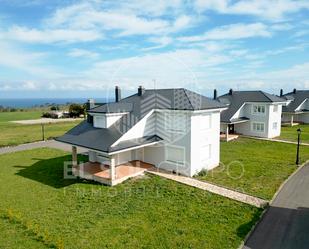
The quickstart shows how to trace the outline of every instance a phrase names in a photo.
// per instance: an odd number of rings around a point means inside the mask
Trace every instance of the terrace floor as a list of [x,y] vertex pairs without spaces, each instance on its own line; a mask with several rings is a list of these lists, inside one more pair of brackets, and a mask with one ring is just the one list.
[[110,169],[109,165],[102,164],[95,162],[90,162],[84,163],[79,165],[73,169],[73,174],[82,178],[97,181],[101,183],[111,185],[115,185],[121,183],[129,178],[137,176],[143,174],[145,171],[154,167],[154,165],[137,160],[129,161],[129,162],[118,165],[115,168],[115,179],[111,182],[110,173]]

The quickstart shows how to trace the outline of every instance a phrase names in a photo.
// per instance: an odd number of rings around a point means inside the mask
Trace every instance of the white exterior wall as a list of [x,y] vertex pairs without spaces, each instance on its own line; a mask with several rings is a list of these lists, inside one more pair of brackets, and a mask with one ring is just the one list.
[[[270,138],[271,138],[275,137],[280,136],[281,130],[281,119],[282,109],[282,105],[278,105],[278,109],[276,113],[274,110],[274,105],[269,105],[269,118],[268,125],[269,123],[268,129],[268,133],[267,137]],[[274,129],[273,124],[276,123],[277,123],[277,127],[278,128]]]
[[91,114],[93,117],[93,126],[97,128],[108,128],[112,125],[124,115],[122,114]]
[[[265,106],[265,114],[254,114],[252,111],[254,103],[248,103],[243,106],[243,115],[251,120],[247,122],[235,124],[235,132],[241,134],[251,136],[270,138],[275,137],[280,135],[281,129],[281,122],[282,104],[278,105],[278,111],[274,113],[274,105],[265,104],[261,103],[256,104]],[[253,123],[264,123],[264,132],[258,132],[253,130]],[[275,121],[277,124],[277,128],[275,131],[273,128],[273,124]]]
[[304,114],[300,114],[299,117],[299,121],[307,124],[309,123],[309,113],[302,113]]
[[210,120],[211,124],[209,128],[205,128],[205,116],[199,114],[191,116],[191,176],[197,173],[203,169],[211,169],[219,165],[220,155],[220,141],[219,137],[220,133],[220,111],[214,112],[206,115],[210,115]]
[[[147,115],[119,139],[114,145],[122,141],[133,139],[156,134],[162,138],[163,142],[155,145],[120,153],[115,156],[116,165],[133,160],[141,160],[154,165],[157,167],[170,171],[174,171],[187,176],[192,176],[203,169],[209,169],[213,168],[219,164],[220,142],[219,136],[220,130],[220,111],[210,111],[196,112],[167,110],[163,111],[152,112]],[[179,163],[171,161],[169,153],[175,149],[183,152],[183,162]],[[172,127],[169,125],[170,119],[176,112],[178,121]],[[89,160],[98,161],[97,155],[94,151],[89,154]],[[208,117],[210,121],[210,126],[206,127]],[[210,157],[206,157],[207,153]]]
[[[150,132],[153,132],[162,138],[163,138],[164,142],[154,146],[150,146],[144,147],[144,161],[155,165],[156,167],[170,171],[174,171],[180,173],[184,175],[191,176],[191,157],[190,138],[191,134],[190,129],[190,112],[178,112],[180,113],[184,113],[185,132],[174,132],[170,131],[166,125],[166,119],[171,113],[176,111],[166,111],[164,112],[160,112],[153,114],[151,118],[153,125],[149,125]],[[180,164],[174,163],[167,160],[168,148],[169,146],[184,149],[184,162]]]

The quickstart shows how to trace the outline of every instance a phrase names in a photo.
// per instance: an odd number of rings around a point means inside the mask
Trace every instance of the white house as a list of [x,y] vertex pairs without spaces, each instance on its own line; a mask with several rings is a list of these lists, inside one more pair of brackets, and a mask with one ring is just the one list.
[[282,122],[285,123],[289,123],[293,126],[294,122],[297,123],[309,123],[309,90],[300,90],[294,89],[293,91],[284,95],[282,89],[279,95],[283,98],[287,100],[287,105],[283,107],[282,114]]
[[[203,169],[211,169],[219,165],[219,158],[220,112],[225,110],[225,106],[218,102],[186,89],[165,89],[149,90],[139,87],[137,94],[121,99],[120,90],[117,86],[115,92],[115,102],[95,107],[88,110],[88,120],[80,124],[61,137],[56,140],[73,145],[73,161],[76,161],[76,146],[89,149],[89,162],[85,171],[89,173],[85,178],[93,179],[107,184],[114,185],[128,178],[122,174],[126,169],[124,165],[130,166],[138,164],[145,168],[153,166],[157,168],[174,172],[188,176],[192,176]],[[135,167],[129,176],[136,175],[136,168]],[[103,164],[105,168],[98,169],[98,164]]]
[[262,91],[233,91],[232,89],[226,94],[218,97],[218,100],[229,108],[221,113],[221,124],[220,128],[221,132],[225,134],[225,139],[230,141],[229,134],[239,134],[258,137],[271,138],[279,136],[281,131],[281,121],[282,105],[285,105],[285,100],[274,95],[269,94]]

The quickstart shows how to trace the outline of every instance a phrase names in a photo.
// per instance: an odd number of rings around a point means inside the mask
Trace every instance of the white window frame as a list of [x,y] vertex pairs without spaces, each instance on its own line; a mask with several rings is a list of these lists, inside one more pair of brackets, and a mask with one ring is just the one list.
[[[265,133],[265,123],[263,122],[253,122],[251,128],[252,131],[260,133]],[[263,125],[263,130],[254,129],[254,125],[256,125],[258,128],[258,125]]]
[[273,122],[272,124],[272,128],[273,130],[277,130],[278,128],[278,122]]
[[[106,117],[102,115],[94,115],[93,118],[94,119],[93,122],[93,126],[96,128],[106,128]],[[98,119],[102,119],[104,121],[100,122],[102,123],[104,127],[99,126],[96,124],[100,124],[101,123],[97,121]]]
[[[252,104],[252,114],[255,115],[265,116],[266,114],[266,105],[260,104]],[[260,109],[258,108],[264,109],[264,111],[263,112],[258,110]]]
[[[164,122],[165,130],[166,130],[170,132],[176,133],[180,133],[182,134],[186,132],[187,126],[187,117],[185,113],[181,113],[177,112],[178,113],[172,112],[166,112],[164,115]],[[177,128],[176,124],[178,123],[175,119],[177,115],[182,116],[184,122],[183,126],[184,125],[183,129],[177,129]]]
[[205,114],[204,115],[203,113],[202,118],[203,116],[202,121],[204,117],[208,117],[209,118],[208,120],[209,122],[207,127],[204,123],[205,122],[201,122],[201,129],[199,130],[203,131],[207,131],[211,129],[212,127],[212,115],[209,113]]
[[[166,162],[171,163],[178,165],[185,165],[185,148],[181,146],[170,145],[166,145],[168,146],[165,146],[165,158]],[[171,160],[169,158],[169,154],[168,150],[170,149],[178,149],[182,150],[183,156],[183,161],[179,161]]]
[[279,111],[279,106],[278,105],[274,105],[273,108],[273,112],[276,113]]
[[201,146],[201,150],[200,153],[202,154],[205,150],[205,148],[208,149],[208,157],[206,158],[201,158],[204,159],[200,161],[203,162],[207,160],[210,160],[212,156],[211,157],[212,149],[212,144],[206,144]]

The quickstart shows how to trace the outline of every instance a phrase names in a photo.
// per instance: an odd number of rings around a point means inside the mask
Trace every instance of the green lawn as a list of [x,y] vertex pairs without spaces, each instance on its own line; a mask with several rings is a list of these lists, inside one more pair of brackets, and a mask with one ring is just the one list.
[[[7,146],[14,145],[42,140],[42,128],[40,124],[31,125],[15,124],[8,121],[17,120],[36,119],[41,117],[41,111],[28,111],[26,112],[12,112],[0,113],[0,128],[1,132],[0,141],[0,146]],[[77,125],[81,121],[75,121],[73,122],[67,122],[48,124],[44,124],[45,130],[45,139],[47,139],[62,135],[67,131]]]
[[301,136],[301,141],[305,143],[309,143],[309,124],[305,124],[307,125],[299,125],[291,127],[292,126],[283,126],[281,129],[281,134],[279,138],[285,140],[293,141],[297,141],[297,130],[299,127],[302,131]]
[[41,117],[43,111],[39,110],[36,110],[32,111],[27,111],[19,112],[21,111],[15,112],[0,112],[0,122],[7,122],[11,121],[24,120],[37,119]]
[[[201,176],[196,176],[200,179],[204,180],[233,189],[266,199],[271,199],[281,184],[296,168],[295,162],[296,158],[296,145],[243,138],[240,138],[236,140],[228,142],[221,142],[221,159],[222,165],[207,173],[207,175]],[[301,158],[301,163],[309,159],[309,146],[304,146],[300,148]]]
[[45,148],[33,150],[0,155],[0,200],[0,223],[2,234],[0,238],[0,248],[49,248],[49,247],[82,249],[93,248],[194,248],[212,249],[237,248],[255,222],[259,219],[262,210],[216,195],[155,176],[147,176],[141,179],[128,181],[115,187],[109,187],[81,180],[63,179],[63,162],[70,159],[69,155],[62,151]]

